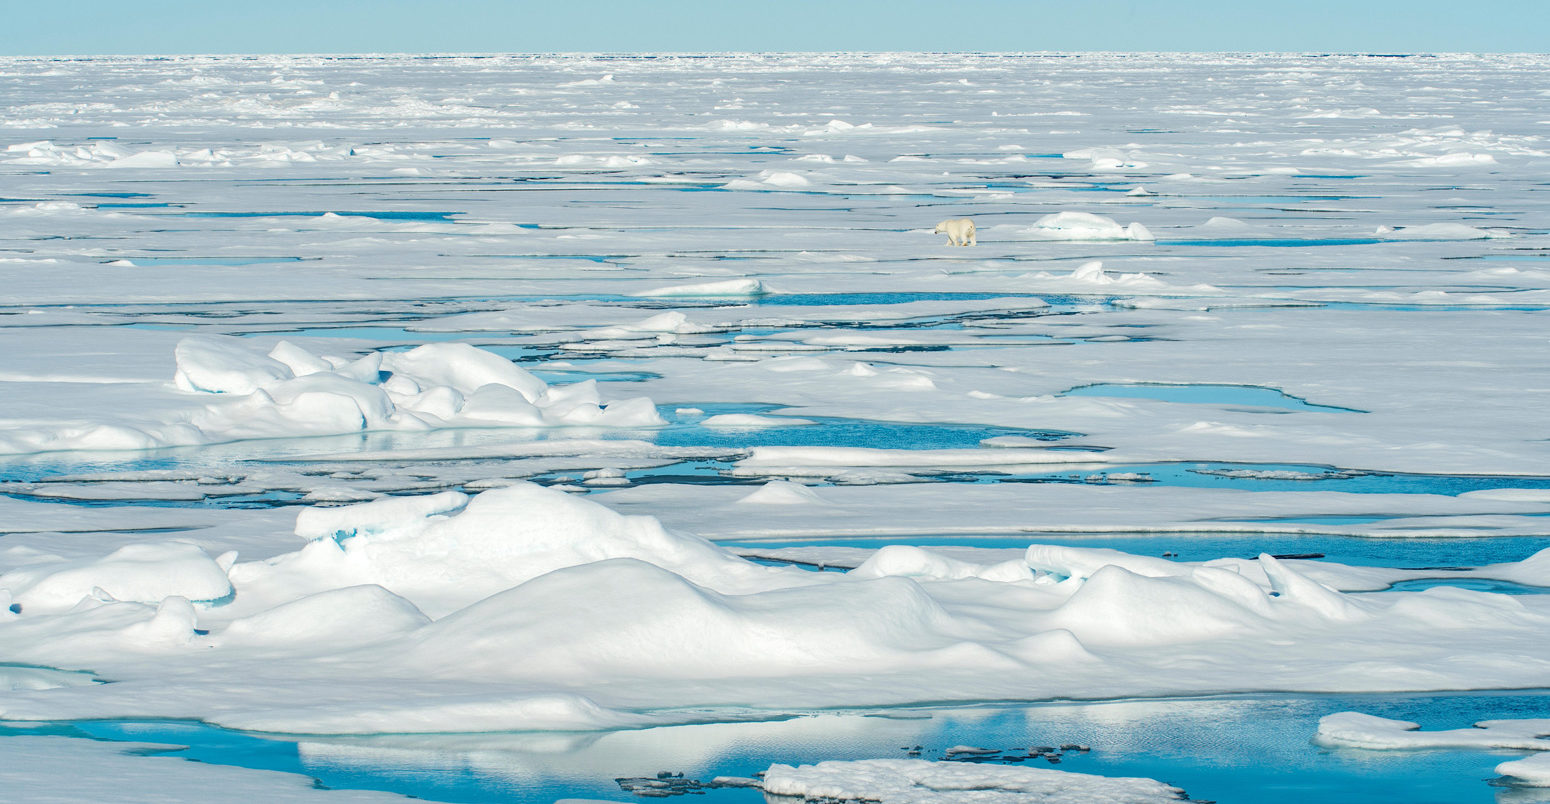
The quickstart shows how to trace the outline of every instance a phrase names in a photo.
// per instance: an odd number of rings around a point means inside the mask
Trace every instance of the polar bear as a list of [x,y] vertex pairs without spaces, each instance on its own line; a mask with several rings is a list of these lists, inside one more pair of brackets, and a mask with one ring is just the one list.
[[947,234],[949,238],[948,244],[958,246],[970,246],[977,245],[976,226],[970,218],[946,219],[938,224],[933,233],[942,234]]

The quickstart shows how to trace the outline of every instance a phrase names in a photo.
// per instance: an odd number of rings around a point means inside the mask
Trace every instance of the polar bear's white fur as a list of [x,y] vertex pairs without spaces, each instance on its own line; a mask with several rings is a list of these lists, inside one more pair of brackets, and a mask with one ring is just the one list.
[[946,219],[938,224],[933,233],[942,234],[947,234],[949,238],[948,245],[967,246],[977,245],[976,226],[970,218]]

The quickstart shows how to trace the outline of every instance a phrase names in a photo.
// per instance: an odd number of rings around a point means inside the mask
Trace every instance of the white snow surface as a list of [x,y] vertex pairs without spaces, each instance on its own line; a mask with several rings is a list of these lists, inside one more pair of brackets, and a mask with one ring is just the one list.
[[1550,787],[1550,754],[1537,754],[1525,758],[1501,763],[1495,767],[1495,771],[1514,783],[1530,787]]
[[812,765],[773,765],[765,771],[763,788],[767,794],[798,797],[805,801],[857,800],[876,801],[882,804],[947,804],[954,801],[969,804],[1010,804],[1031,801],[1071,804],[1106,801],[1115,804],[1141,804],[1183,800],[1182,791],[1151,779],[1104,777],[1046,769],[917,760],[875,759],[847,761],[827,761]]
[[[27,606],[0,623],[0,649],[21,663],[102,673],[115,683],[17,691],[0,698],[0,716],[19,720],[75,717],[192,718],[253,730],[331,733],[603,728],[675,721],[674,706],[891,705],[927,700],[1208,692],[1244,688],[1332,691],[1527,685],[1550,664],[1550,649],[1532,637],[1550,622],[1545,596],[1508,596],[1448,588],[1378,596],[1345,594],[1276,559],[1191,565],[1103,550],[1029,547],[1025,559],[975,563],[911,547],[888,547],[846,575],[753,564],[696,536],[668,531],[650,517],[620,515],[594,502],[526,482],[468,497],[454,492],[303,511],[295,529],[308,543],[272,558],[229,564],[230,599],[196,604],[174,593],[152,603],[120,600],[93,592],[66,608],[62,590],[42,612]],[[104,586],[123,574],[113,557],[76,567],[76,589]],[[23,569],[3,576],[24,601],[33,575]],[[1187,656],[1193,666],[1189,677],[1168,677],[1159,668]]]
[[1435,731],[1420,731],[1419,724],[1374,716],[1356,712],[1342,712],[1320,718],[1315,741],[1323,746],[1392,750],[1438,748],[1475,748],[1550,751],[1550,718],[1482,721],[1472,728]]
[[[1060,59],[948,54],[756,55],[632,60],[596,56],[0,58],[0,532],[0,654],[7,663],[0,718],[195,718],[246,729],[340,734],[631,727],[704,715],[937,701],[1216,693],[1540,688],[1550,666],[1550,595],[1383,590],[1411,577],[1486,578],[1550,588],[1550,553],[1422,571],[1404,553],[1412,537],[1543,537],[1550,505],[1547,194],[1546,56],[1085,55]],[[1280,560],[1248,550],[1193,563],[1103,549],[1112,533],[1383,536],[1391,567]],[[714,544],[818,536],[872,536],[880,549],[801,553],[850,573],[763,566]],[[1376,744],[1458,738],[1346,717],[1327,731]],[[991,535],[1022,540],[994,553],[891,545],[894,536]],[[1203,388],[1197,402],[1069,394],[1102,383]],[[983,236],[973,249],[947,249],[928,229],[943,217],[974,217]],[[1242,386],[1309,403],[1283,407],[1208,396]],[[1092,537],[1092,550],[1041,544],[1051,533]],[[1540,739],[1482,724],[1477,740]]]
[[381,792],[319,788],[309,776],[190,761],[176,756],[138,756],[136,752],[176,751],[180,746],[143,743],[116,743],[52,736],[16,736],[5,739],[5,762],[0,764],[0,787],[10,802],[154,801],[172,804],[200,804],[214,800],[248,800],[265,802],[323,804],[327,802],[374,804],[426,800]]

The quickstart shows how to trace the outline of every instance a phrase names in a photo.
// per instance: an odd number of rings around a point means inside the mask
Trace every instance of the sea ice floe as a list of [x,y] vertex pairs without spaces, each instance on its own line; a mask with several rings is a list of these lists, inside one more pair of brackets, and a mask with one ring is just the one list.
[[165,802],[198,802],[217,797],[290,804],[337,802],[341,804],[387,804],[420,800],[386,792],[321,788],[315,779],[301,774],[242,768],[211,762],[192,761],[177,755],[157,756],[183,746],[134,742],[112,742],[56,736],[29,735],[6,737],[6,764],[0,774],[8,799],[15,801],[62,801],[155,800]]
[[1550,753],[1534,755],[1523,759],[1509,761],[1498,764],[1493,770],[1515,784],[1532,787],[1550,787]]
[[1395,750],[1436,748],[1469,748],[1550,751],[1550,718],[1482,721],[1469,728],[1421,732],[1419,724],[1355,712],[1341,712],[1321,717],[1314,739],[1318,744],[1331,747]]
[[923,760],[875,759],[821,762],[815,765],[773,765],[765,771],[763,789],[767,795],[796,797],[809,802],[857,800],[894,804],[1011,804],[1033,800],[1055,804],[1081,804],[1100,801],[1115,804],[1145,804],[1185,800],[1184,791],[1151,779],[1107,777],[1045,769]]

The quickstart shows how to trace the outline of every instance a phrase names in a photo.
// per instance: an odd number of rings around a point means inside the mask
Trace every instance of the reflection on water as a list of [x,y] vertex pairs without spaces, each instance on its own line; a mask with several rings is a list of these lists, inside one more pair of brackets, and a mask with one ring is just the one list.
[[1475,591],[1500,594],[1519,595],[1550,594],[1550,588],[1528,585],[1504,580],[1481,578],[1428,578],[1397,582],[1390,588],[1394,591],[1418,591],[1438,587],[1447,587],[1467,589]]
[[[1381,751],[1319,748],[1310,741],[1321,716],[1351,710],[1419,722],[1425,730],[1465,727],[1481,720],[1545,716],[1547,691],[1533,691],[1380,695],[1250,695],[1208,698],[1009,704],[816,713],[778,720],[675,726],[622,732],[399,735],[329,738],[248,735],[188,722],[86,722],[48,727],[52,733],[191,746],[176,754],[200,761],[305,773],[327,787],[376,789],[447,801],[551,802],[564,796],[630,801],[613,779],[670,772],[705,780],[721,775],[748,777],[776,762],[795,764],[835,759],[902,758],[917,744],[924,759],[941,759],[949,748],[966,745],[1005,751],[1039,767],[1052,767],[1044,758],[1026,759],[1030,747],[1079,744],[1092,750],[1062,752],[1059,770],[1115,776],[1149,776],[1183,788],[1196,800],[1251,804],[1358,803],[1457,804],[1550,802],[1541,792],[1492,786],[1495,765],[1524,752],[1467,750]],[[705,792],[703,801],[754,804],[762,797],[749,790],[718,789]],[[39,733],[29,729],[0,729],[0,733]]]
[[1277,389],[1259,386],[1220,384],[1193,384],[1137,383],[1130,384],[1099,383],[1076,387],[1064,392],[1062,396],[1088,396],[1138,398],[1180,403],[1228,405],[1242,405],[1299,410],[1362,412],[1350,408],[1310,403],[1301,398],[1289,395]]

